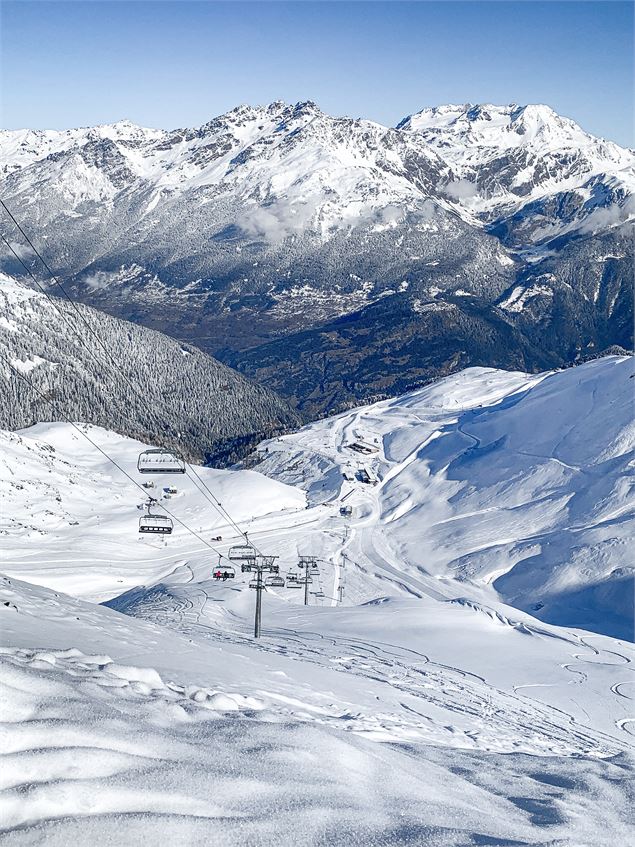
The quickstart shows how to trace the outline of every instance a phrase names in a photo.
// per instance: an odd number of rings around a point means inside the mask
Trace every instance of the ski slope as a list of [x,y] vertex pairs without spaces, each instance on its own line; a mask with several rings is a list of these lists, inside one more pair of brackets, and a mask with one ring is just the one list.
[[[387,604],[333,612],[327,639],[320,610],[282,609],[271,615],[275,628],[259,645],[218,629],[211,620],[163,622],[136,618],[6,577],[1,584],[4,647],[0,664],[5,694],[1,808],[2,843],[90,844],[96,837],[106,843],[158,843],[168,836],[174,843],[251,844],[505,844],[520,837],[528,844],[544,844],[546,835],[559,844],[608,844],[616,836],[628,841],[631,755],[626,744],[522,694],[506,692],[438,659],[458,656],[463,667],[500,641],[501,630],[467,624],[478,639],[467,652],[446,637],[453,618],[467,613],[461,605],[437,611],[422,630],[410,626],[423,618],[412,600],[392,611]],[[628,682],[627,652],[608,654],[605,637],[596,649],[578,644],[581,654],[567,684],[563,669],[560,683],[569,696],[585,697],[582,675]],[[560,639],[505,630],[505,651],[515,649],[508,639],[527,642],[515,661],[548,654]],[[522,677],[545,672],[549,661],[523,667]],[[627,691],[603,698],[628,705]],[[416,651],[424,646],[436,659]]]
[[[260,469],[280,480],[302,485],[312,503],[344,502],[353,509],[345,544],[349,557],[372,571],[388,594],[399,588],[417,595],[456,597],[457,581],[487,597],[501,599],[553,623],[572,625],[633,639],[632,544],[635,508],[633,463],[635,442],[633,360],[627,357],[607,357],[570,370],[535,375],[471,368],[406,396],[376,404],[309,426],[298,433],[268,443]],[[367,579],[355,581],[350,598],[355,602],[371,598]],[[360,469],[370,469],[379,484],[359,484]],[[364,456],[350,446],[361,443],[377,449]],[[342,484],[342,473],[354,479]]]
[[[196,471],[261,550],[280,557],[281,573],[293,570],[298,554],[318,555],[321,569],[307,608],[292,588],[268,590],[263,597],[263,638],[251,638],[254,597],[245,575],[220,585],[210,577],[217,558],[203,540],[224,554],[240,537],[186,476],[154,476],[156,498],[171,484],[178,492],[158,501],[197,534],[178,524],[167,541],[137,537],[142,491],[67,424],[40,424],[20,433],[3,433],[0,456],[2,572],[0,587],[4,738],[0,790],[0,844],[134,843],[300,845],[597,845],[627,843],[633,830],[631,787],[635,746],[635,649],[628,636],[628,533],[632,534],[632,360],[610,357],[571,370],[533,376],[473,368],[406,396],[355,410],[261,445],[256,469],[225,471],[201,468]],[[144,445],[89,425],[80,428],[136,480],[136,457]]]

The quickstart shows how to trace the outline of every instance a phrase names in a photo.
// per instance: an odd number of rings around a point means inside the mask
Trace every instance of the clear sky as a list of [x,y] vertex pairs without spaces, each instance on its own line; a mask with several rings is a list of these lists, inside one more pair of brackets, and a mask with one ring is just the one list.
[[2,123],[4,127],[62,128],[107,123],[126,118],[142,125],[167,128],[199,125],[240,103],[314,100],[330,114],[366,117],[389,125],[425,106],[450,102],[545,103],[579,122],[585,130],[633,146],[633,3],[624,1],[473,2],[390,2],[205,2],[141,0],[137,2],[2,0]]

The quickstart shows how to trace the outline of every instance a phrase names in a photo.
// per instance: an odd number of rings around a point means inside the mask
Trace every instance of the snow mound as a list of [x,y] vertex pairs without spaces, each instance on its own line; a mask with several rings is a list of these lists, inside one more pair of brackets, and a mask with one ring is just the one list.
[[470,599],[461,597],[450,600],[447,602],[469,609],[478,614],[484,615],[489,619],[504,626],[510,627],[524,634],[532,635],[534,631],[524,623],[510,618],[505,615],[500,611],[489,608]]

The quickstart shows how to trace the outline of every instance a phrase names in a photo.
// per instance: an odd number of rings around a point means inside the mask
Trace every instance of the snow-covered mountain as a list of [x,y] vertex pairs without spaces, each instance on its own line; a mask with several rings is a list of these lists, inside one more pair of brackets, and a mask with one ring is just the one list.
[[466,104],[428,108],[403,120],[398,127],[424,139],[452,168],[456,180],[446,186],[446,194],[501,235],[505,243],[521,249],[544,243],[573,232],[591,233],[600,232],[635,218],[635,152],[588,134],[573,121],[559,115],[546,105],[508,106]]
[[[176,342],[165,335],[116,319],[88,307],[71,305],[64,299],[46,296],[0,273],[0,426],[16,430],[39,421],[71,419],[101,424],[128,435],[154,440],[196,459],[220,462],[235,461],[262,439],[263,435],[295,426],[300,420],[284,401],[264,387],[255,385],[194,347]],[[35,390],[20,377],[25,377],[35,386]]]
[[[68,424],[45,424],[0,436],[3,501],[0,670],[5,687],[2,705],[12,725],[2,747],[1,836],[7,844],[105,841],[284,845],[424,843],[436,847],[515,843],[607,846],[627,841],[633,823],[628,793],[633,771],[632,632],[628,632],[633,571],[628,542],[635,519],[632,479],[634,438],[630,402],[633,359],[612,356],[570,370],[534,375],[473,368],[403,397],[356,410],[261,444],[249,470],[198,469],[202,478],[262,552],[278,556],[282,574],[296,569],[299,553],[319,559],[307,608],[292,588],[269,588],[263,597],[263,638],[251,640],[254,595],[245,574],[220,585],[211,578],[217,555],[179,523],[167,541],[137,537],[139,490]],[[223,553],[242,538],[186,478],[158,501]],[[80,427],[132,476],[142,444],[93,426]]]
[[[147,130],[124,121],[110,126],[62,131],[6,131],[0,135],[3,198],[34,236],[75,296],[112,313],[190,341],[242,368],[242,350],[251,350],[245,367],[315,413],[378,394],[405,390],[395,378],[406,373],[405,386],[472,364],[538,369],[568,362],[613,344],[632,347],[632,218],[633,152],[587,134],[546,107],[446,107],[423,111],[391,129],[369,121],[330,117],[309,101],[293,106],[278,102],[262,107],[241,106],[196,129]],[[345,342],[348,363],[365,360],[349,378],[340,371],[337,349],[320,349],[316,363],[310,353],[338,334],[342,320],[349,330]],[[593,278],[581,286],[560,275],[558,260],[564,250],[576,278],[592,266]],[[27,262],[34,261],[4,214],[1,230]],[[288,379],[287,353],[299,349],[308,368]],[[23,271],[9,252],[2,253],[2,268],[15,275]],[[378,351],[371,350],[374,337],[385,330],[387,314],[393,329]],[[413,341],[394,358],[385,353],[403,337]],[[519,303],[535,302],[541,293],[539,314],[530,309],[519,319]],[[436,341],[426,357],[421,354],[431,333]],[[428,311],[443,312],[430,322]]]

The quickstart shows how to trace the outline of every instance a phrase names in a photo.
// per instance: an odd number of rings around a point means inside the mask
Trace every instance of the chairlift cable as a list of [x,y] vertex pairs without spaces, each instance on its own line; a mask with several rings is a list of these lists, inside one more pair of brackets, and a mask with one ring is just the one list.
[[[41,292],[53,306],[83,346],[89,353],[100,367],[105,363],[99,359],[94,349],[89,346],[70,320],[68,315],[61,309],[55,299],[51,297],[32,271],[19,255],[4,235],[0,233],[0,237],[16,259],[21,265]],[[139,398],[143,399],[135,387],[123,372],[118,369],[117,373],[124,378]],[[134,423],[130,414],[123,410],[123,416],[128,418],[129,422]],[[197,486],[201,494],[208,499],[203,491]],[[6,204],[2,201],[0,201],[5,208],[6,210]],[[119,413],[122,414],[122,409],[118,408]],[[225,515],[219,512],[226,520]],[[186,463],[190,469],[191,470],[189,463]],[[197,474],[197,479],[201,481]],[[242,536],[242,531],[238,530]]]
[[[125,373],[120,369],[107,348],[82,314],[76,303],[69,295],[20,224],[1,198],[0,203],[24,238],[47,271],[53,281],[60,289],[90,333],[105,353],[112,364],[117,369],[116,373],[125,380],[139,398],[143,401],[143,397]],[[185,462],[186,466],[201,484],[196,487],[219,513],[225,519],[247,540],[247,533],[241,529],[207,485],[196,472],[189,462]],[[39,282],[33,273],[16,252],[3,234],[2,239],[16,258],[34,281],[40,290],[54,306],[60,315],[66,318],[53,299]],[[84,344],[99,364],[103,364],[97,357],[94,351]],[[262,552],[251,542],[257,553]],[[173,430],[174,434],[179,438],[179,433]],[[150,412],[149,419],[151,420],[153,416]],[[78,339],[82,337],[76,332]],[[201,491],[200,485],[206,490]],[[146,412],[150,411],[146,405]],[[210,494],[209,498],[205,493]],[[188,472],[188,477],[192,478]]]
[[[114,459],[101,447],[97,444],[74,422],[63,413],[62,414],[63,419],[82,435],[87,441],[107,459],[143,493],[145,498],[148,496],[146,490]],[[20,379],[24,382],[47,403],[52,404],[52,399],[48,397],[35,386],[31,380],[15,368],[7,356],[3,352],[3,357],[10,370]],[[214,551],[217,555],[222,556],[220,552],[210,544],[205,539],[164,506],[160,506],[168,515],[210,549]]]

